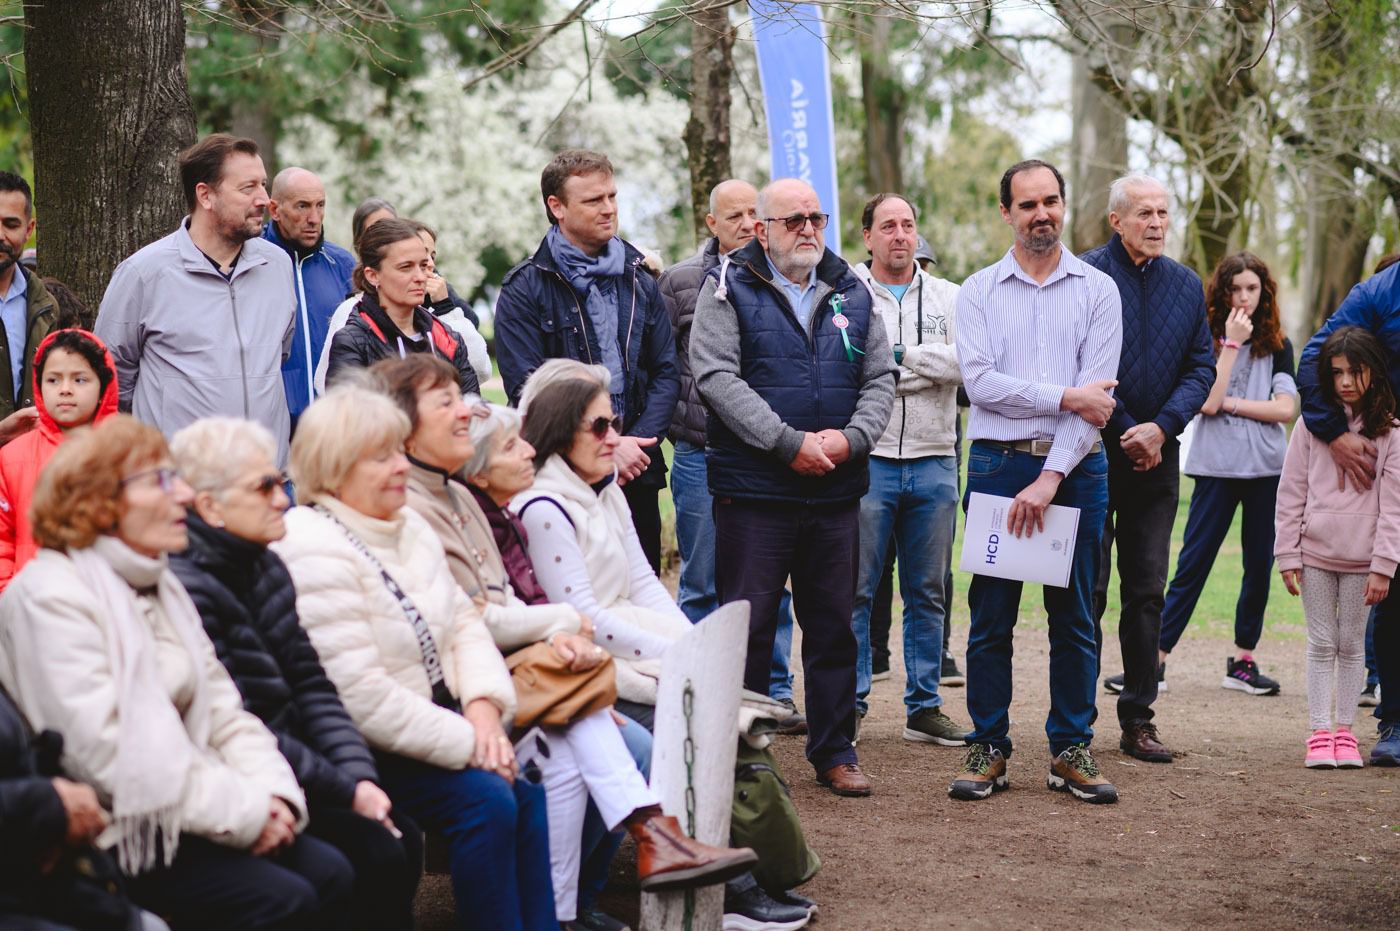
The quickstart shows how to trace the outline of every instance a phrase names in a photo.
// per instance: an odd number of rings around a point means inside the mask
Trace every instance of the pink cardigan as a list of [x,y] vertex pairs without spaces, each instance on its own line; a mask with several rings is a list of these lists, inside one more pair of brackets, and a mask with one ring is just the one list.
[[[1277,496],[1275,557],[1280,571],[1308,566],[1343,573],[1376,572],[1392,578],[1400,561],[1400,425],[1374,441],[1377,447],[1376,478],[1370,490],[1360,491],[1349,481],[1345,488],[1339,487],[1337,469],[1327,444],[1315,437],[1300,419],[1293,431],[1284,463]],[[1351,432],[1358,432],[1359,420],[1350,421]]]

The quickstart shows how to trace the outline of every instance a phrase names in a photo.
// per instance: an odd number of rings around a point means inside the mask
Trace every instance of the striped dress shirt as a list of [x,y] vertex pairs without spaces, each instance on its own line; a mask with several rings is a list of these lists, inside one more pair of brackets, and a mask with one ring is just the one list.
[[967,394],[972,403],[968,427],[968,438],[1006,441],[1045,439],[1054,440],[1043,469],[1069,474],[1099,439],[1099,431],[1076,414],[1059,410],[1064,388],[1117,377],[1122,337],[1121,297],[1111,278],[1076,258],[1062,245],[1058,266],[1043,283],[1037,283],[1016,261],[1013,248],[997,263],[975,273],[961,286],[956,305],[956,347]]

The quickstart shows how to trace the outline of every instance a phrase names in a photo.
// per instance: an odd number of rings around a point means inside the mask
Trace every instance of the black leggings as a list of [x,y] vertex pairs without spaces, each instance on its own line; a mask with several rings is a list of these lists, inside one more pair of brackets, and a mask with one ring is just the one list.
[[404,812],[394,811],[390,818],[403,837],[398,840],[383,826],[348,809],[313,807],[307,833],[332,845],[348,859],[354,870],[353,917],[348,927],[365,931],[396,928],[413,928],[413,903],[423,866],[423,836],[421,830]]

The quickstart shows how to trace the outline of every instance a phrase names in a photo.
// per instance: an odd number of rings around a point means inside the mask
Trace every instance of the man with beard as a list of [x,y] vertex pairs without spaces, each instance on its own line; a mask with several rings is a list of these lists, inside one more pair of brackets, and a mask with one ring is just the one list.
[[264,210],[269,202],[266,173],[255,141],[220,133],[206,137],[179,155],[181,179],[190,214],[174,232],[134,253],[118,266],[105,293],[94,329],[109,348],[118,371],[120,408],[161,430],[167,437],[197,419],[217,415],[241,417],[261,423],[279,440],[278,464],[285,464],[291,423],[280,369],[290,350],[296,314],[292,266],[284,251],[261,237]]
[[829,219],[810,184],[790,178],[773,182],[758,195],[756,237],[709,272],[697,300],[690,344],[691,362],[698,389],[709,410],[706,456],[709,488],[714,500],[717,593],[722,604],[745,599],[752,605],[744,687],[762,693],[768,688],[780,597],[790,576],[795,616],[802,629],[808,735],[806,753],[820,783],[841,796],[869,796],[873,788],[858,764],[853,742],[855,728],[856,644],[851,625],[859,544],[859,501],[869,488],[868,457],[889,421],[894,395],[894,363],[885,329],[872,307],[871,296],[845,261],[825,247],[823,231]]
[[347,250],[324,239],[326,196],[323,183],[317,175],[301,167],[287,167],[273,178],[268,206],[269,219],[262,230],[262,238],[282,248],[292,261],[297,311],[291,353],[281,368],[292,425],[314,397],[313,378],[316,363],[327,339],[332,314],[350,292],[355,259]]
[[17,174],[0,171],[0,323],[0,372],[7,372],[9,377],[0,379],[0,446],[26,432],[36,424],[31,370],[34,351],[47,334],[56,327],[57,303],[37,275],[22,267],[19,260],[25,244],[35,228],[31,190],[27,182]]
[[[1107,504],[1107,463],[1098,432],[1112,415],[1122,333],[1120,297],[1112,279],[1074,257],[1060,242],[1065,209],[1065,186],[1061,172],[1046,162],[1031,159],[1014,165],[1003,174],[1000,190],[1001,215],[1014,231],[1015,244],[999,262],[972,275],[961,288],[956,307],[958,357],[971,410],[969,421],[968,491],[1013,499],[1006,511],[1004,532],[1020,537],[1043,531],[1045,510],[1051,503],[1080,509],[1068,586],[1043,588],[1049,629],[1051,706],[1046,726],[1052,758],[1047,785],[1093,803],[1115,802],[1118,795],[1090,755],[1098,663],[1092,602]],[[948,789],[954,799],[980,800],[1008,786],[1009,708],[1012,697],[1012,641],[1023,583],[976,574],[968,591],[971,625],[967,655],[967,703],[973,726],[963,767]]]

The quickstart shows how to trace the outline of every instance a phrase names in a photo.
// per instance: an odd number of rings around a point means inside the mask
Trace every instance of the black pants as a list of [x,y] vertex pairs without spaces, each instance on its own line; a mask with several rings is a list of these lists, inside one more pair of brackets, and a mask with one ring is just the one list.
[[1373,715],[1384,725],[1400,723],[1400,571],[1397,571],[1386,599],[1379,604],[1374,616],[1373,636],[1374,658],[1380,688],[1380,702]]
[[[654,572],[660,575],[661,533],[661,520],[659,508],[659,487],[638,484],[640,477],[638,482],[629,482],[621,487],[630,509],[634,526],[639,538],[642,549]],[[659,451],[654,455],[660,455]]]
[[273,856],[258,857],[187,834],[182,836],[173,862],[128,880],[128,892],[138,905],[165,918],[175,928],[185,927],[223,931],[330,929],[347,927],[354,874],[350,862],[332,845],[305,834]]
[[747,599],[752,607],[744,683],[747,689],[767,694],[779,604],[786,583],[791,576],[794,615],[803,632],[802,656],[805,679],[805,706],[808,723],[807,758],[819,773],[839,764],[857,762],[854,746],[856,640],[851,626],[859,551],[859,502],[825,507],[773,505],[716,498],[714,506],[716,529],[716,590],[721,604]]
[[316,807],[312,811],[307,833],[332,845],[348,859],[354,869],[353,918],[349,927],[369,931],[394,928],[412,929],[413,924],[413,903],[423,866],[423,838],[421,830],[406,814],[395,810],[390,816],[403,838],[398,840],[382,825],[347,809]]
[[888,670],[890,665],[889,636],[892,624],[892,601],[896,547],[891,543],[887,549],[886,563],[871,602],[871,610],[869,622],[872,668]]
[[1094,598],[1096,640],[1102,665],[1102,618],[1106,608],[1113,549],[1117,545],[1121,605],[1119,635],[1125,685],[1118,699],[1117,710],[1120,725],[1151,720],[1157,693],[1156,673],[1165,588],[1170,562],[1170,542],[1179,496],[1179,447],[1174,441],[1163,445],[1161,464],[1146,472],[1136,472],[1115,441],[1106,443],[1109,463],[1109,503],[1102,543],[1102,555]]

